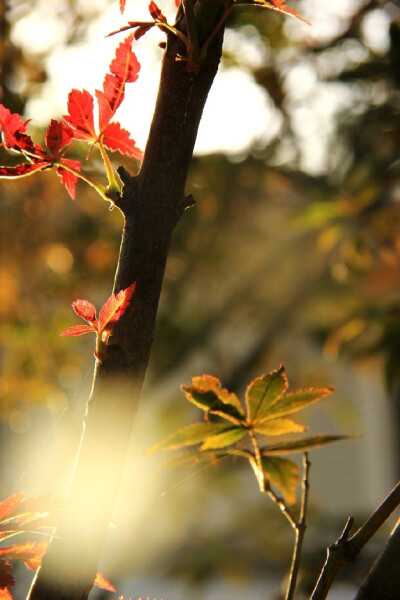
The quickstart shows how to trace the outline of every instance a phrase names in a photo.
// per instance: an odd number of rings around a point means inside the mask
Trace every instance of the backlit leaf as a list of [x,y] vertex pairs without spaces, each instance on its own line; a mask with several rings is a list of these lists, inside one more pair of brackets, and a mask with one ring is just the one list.
[[265,421],[257,424],[254,428],[255,432],[270,436],[298,432],[303,432],[306,428],[304,425],[297,423],[291,419],[282,418],[278,418]]
[[333,388],[311,388],[304,390],[299,390],[292,393],[288,393],[272,406],[268,412],[267,419],[274,418],[278,416],[290,414],[298,411],[321,399],[323,397],[334,392]]
[[131,138],[129,132],[121,127],[118,122],[113,122],[108,125],[105,130],[102,139],[105,146],[112,151],[118,151],[125,155],[131,156],[139,160],[143,157],[143,152],[136,146],[136,142]]
[[0,178],[10,178],[10,179],[23,177],[28,176],[38,171],[43,170],[52,166],[52,162],[46,161],[38,161],[31,163],[27,163],[15,166],[0,167]]
[[188,445],[196,444],[202,442],[208,438],[227,431],[231,430],[232,426],[227,424],[219,423],[199,422],[201,423],[194,423],[171,434],[162,441],[158,443],[148,451],[151,452],[166,449],[173,450]]
[[61,150],[71,143],[73,136],[73,132],[71,128],[62,121],[59,121],[52,119],[47,129],[45,136],[45,141],[47,146],[51,152],[54,157],[58,157]]
[[125,10],[126,0],[119,0],[119,6],[121,14],[123,14],[124,10]]
[[300,468],[296,463],[288,459],[272,457],[262,457],[262,466],[267,479],[276,487],[280,490],[286,502],[290,505],[294,504],[296,501],[296,491],[300,481]]
[[[76,185],[78,180],[78,176],[74,173],[62,167],[57,167],[57,174],[61,177],[61,181],[65,186],[67,191],[73,200],[75,200],[76,190]],[[72,159],[61,158],[61,162],[66,165],[74,169],[79,172],[81,169],[81,164],[79,161]]]
[[101,309],[99,315],[99,330],[104,331],[109,325],[118,321],[125,312],[130,303],[135,290],[136,283],[134,283],[117,294],[116,295],[112,294],[108,299]]
[[68,100],[68,108],[69,114],[64,116],[65,121],[72,127],[74,138],[87,141],[95,141],[97,136],[94,127],[94,117],[93,115],[94,103],[92,95],[86,90],[80,90],[74,89],[69,93]]
[[249,385],[246,391],[246,397],[245,397],[249,422],[259,422],[267,416],[272,407],[282,396],[288,387],[288,383],[283,365],[280,369],[254,379]]
[[16,509],[19,507],[23,500],[26,492],[20,491],[15,493],[10,496],[5,500],[0,503],[0,523],[15,513]]
[[133,34],[130,34],[118,47],[115,54],[115,57],[110,64],[110,71],[120,79],[123,84],[136,81],[140,69],[140,65],[134,53],[131,49],[133,38]]
[[49,541],[41,542],[35,542],[29,541],[6,547],[0,548],[0,557],[10,559],[17,559],[23,562],[29,561],[39,555],[43,554],[45,550],[43,550],[44,544],[48,545]]
[[19,149],[19,142],[16,136],[16,132],[25,134],[28,121],[24,122],[19,114],[13,113],[8,109],[4,105],[0,104],[0,130],[2,134],[2,142],[6,148],[15,149]]
[[185,393],[187,399],[203,410],[220,416],[231,421],[236,424],[240,424],[244,419],[244,412],[239,400],[236,395],[221,387],[221,383],[219,379],[210,375],[192,377],[192,384],[188,386],[181,386],[182,391]]
[[3,588],[5,589],[0,588],[0,600],[13,600],[13,597],[8,588]]
[[353,439],[357,436],[346,435],[324,434],[317,434],[317,435],[306,438],[274,444],[264,446],[261,450],[263,455],[286,454],[302,452],[314,449],[328,444],[337,441]]
[[216,435],[210,436],[205,440],[201,447],[201,450],[217,449],[226,447],[231,445],[242,439],[247,434],[247,430],[243,427],[230,426],[232,427]]
[[78,336],[91,332],[96,332],[96,328],[91,325],[76,325],[70,327],[66,330],[60,334],[60,336],[67,337],[74,336]]
[[97,320],[96,309],[94,305],[90,302],[84,299],[76,299],[72,304],[73,309],[77,315],[86,321],[91,324],[96,323],[97,325]]
[[102,573],[98,572],[97,571],[95,579],[94,584],[95,585],[101,589],[102,589],[115,593],[116,591],[115,587],[106,579]]
[[155,2],[152,0],[149,5],[149,11],[152,17],[155,21],[158,21],[167,22],[166,18]]

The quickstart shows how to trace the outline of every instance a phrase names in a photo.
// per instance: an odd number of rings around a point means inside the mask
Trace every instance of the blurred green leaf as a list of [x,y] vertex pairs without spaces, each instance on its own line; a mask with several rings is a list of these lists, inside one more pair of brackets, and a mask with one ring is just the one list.
[[216,435],[208,437],[202,445],[200,450],[217,449],[222,448],[231,445],[240,440],[248,433],[245,427],[239,427],[233,427]]
[[273,405],[281,398],[288,386],[288,382],[285,373],[284,367],[282,365],[279,369],[267,374],[256,378],[250,383],[246,391],[246,403],[248,415],[248,422],[259,422],[268,415]]
[[304,425],[297,423],[291,419],[282,418],[279,418],[261,422],[254,427],[254,431],[261,434],[270,436],[298,432],[303,432],[306,428]]
[[262,462],[263,468],[268,480],[280,490],[284,497],[285,501],[289,504],[294,504],[296,501],[296,489],[300,482],[300,467],[294,462],[292,460],[280,458],[263,457]]
[[352,439],[356,438],[358,436],[350,435],[343,435],[317,434],[317,435],[297,440],[268,445],[261,448],[262,455],[281,454],[285,454],[302,452],[317,448],[328,444],[337,441]]
[[229,392],[222,387],[219,379],[209,375],[205,375],[192,378],[192,385],[186,386],[181,386],[182,391],[184,392],[188,400],[206,412],[210,412],[228,420],[236,424],[239,424],[244,421],[244,412],[239,400],[235,394]]
[[323,397],[333,392],[333,388],[312,388],[304,390],[299,390],[292,393],[288,393],[273,405],[265,419],[275,418],[279,416],[293,413],[298,411],[321,399]]
[[148,452],[152,452],[165,449],[169,449],[170,450],[179,448],[183,446],[195,444],[202,442],[208,438],[233,429],[231,425],[220,423],[214,423],[202,422],[198,423],[192,424],[171,434],[167,438],[150,448]]

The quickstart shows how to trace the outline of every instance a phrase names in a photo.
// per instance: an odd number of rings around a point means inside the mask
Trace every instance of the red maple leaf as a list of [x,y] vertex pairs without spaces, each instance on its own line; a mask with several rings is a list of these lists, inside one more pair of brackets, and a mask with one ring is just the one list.
[[106,128],[103,134],[103,142],[106,147],[112,151],[118,151],[123,154],[134,157],[139,160],[143,157],[143,152],[136,146],[136,142],[131,138],[129,132],[121,127],[118,122],[111,122]]
[[74,137],[79,140],[83,140],[91,142],[95,141],[98,138],[94,128],[94,115],[93,117],[94,101],[92,95],[86,90],[80,90],[74,89],[69,93],[68,100],[68,108],[69,114],[63,117],[66,122],[72,127]]
[[25,134],[28,121],[24,122],[19,114],[15,113],[10,113],[12,112],[0,103],[0,130],[2,133],[2,142],[6,148],[13,149],[19,148],[19,143],[16,137],[16,133]]
[[52,166],[52,161],[47,161],[39,160],[32,163],[27,163],[15,166],[4,167],[0,167],[0,177],[9,179],[18,178],[30,175],[35,172],[48,168]]
[[131,34],[119,45],[116,51],[115,57],[110,64],[110,73],[106,74],[103,84],[103,91],[97,90],[95,91],[99,107],[99,126],[102,134],[124,99],[126,83],[137,81],[140,65],[134,53],[132,52],[131,47],[134,35]]
[[117,294],[112,294],[101,308],[98,320],[95,306],[88,301],[79,299],[74,301],[72,305],[76,314],[86,321],[89,325],[73,325],[59,335],[63,336],[79,336],[91,332],[95,332],[97,336],[97,343],[95,355],[100,361],[102,355],[100,347],[106,345],[114,324],[122,317],[130,303],[135,290],[136,282],[124,289]]
[[0,501],[0,522],[4,521],[7,518],[14,513],[17,508],[19,507],[23,500],[26,492],[20,491],[15,493],[10,496],[4,501]]
[[116,591],[115,587],[106,579],[102,573],[98,572],[97,571],[95,579],[94,584],[95,585],[101,589],[102,589],[115,593]]
[[65,149],[71,142],[73,138],[73,132],[71,128],[62,121],[57,121],[52,119],[49,125],[45,135],[45,141],[47,146],[51,152],[54,157],[58,158],[60,154],[61,150]]
[[[81,165],[79,161],[63,158],[67,148],[73,138],[73,129],[62,121],[51,120],[45,135],[46,144],[51,153],[46,152],[41,145],[35,144],[31,138],[25,133],[26,124],[18,114],[13,114],[0,103],[0,129],[2,133],[5,147],[18,152],[28,159],[28,163],[12,166],[0,167],[0,177],[7,178],[18,178],[30,175],[36,172],[53,166],[55,162],[61,162],[79,172]],[[57,172],[71,197],[75,199],[75,189],[77,176],[66,169],[58,167]]]
[[0,600],[13,600],[13,597],[8,589],[9,588],[0,588]]
[[[78,176],[70,171],[61,167],[57,167],[57,175],[59,175],[61,179],[61,182],[65,185],[66,189],[73,200],[75,200],[76,194],[75,195],[76,185],[78,180]],[[69,166],[73,168],[77,171],[80,171],[81,167],[81,162],[73,159],[61,158],[60,161],[64,164]]]

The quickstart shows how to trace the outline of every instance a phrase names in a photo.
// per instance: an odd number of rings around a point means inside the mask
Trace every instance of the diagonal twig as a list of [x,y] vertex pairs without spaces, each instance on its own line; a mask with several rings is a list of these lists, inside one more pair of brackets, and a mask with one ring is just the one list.
[[327,553],[327,557],[310,600],[325,600],[332,584],[335,579],[340,568],[347,562],[354,561],[362,549],[379,529],[386,520],[400,503],[400,480],[381,504],[350,539],[348,536],[355,520],[350,516],[341,535],[336,542],[329,547]]

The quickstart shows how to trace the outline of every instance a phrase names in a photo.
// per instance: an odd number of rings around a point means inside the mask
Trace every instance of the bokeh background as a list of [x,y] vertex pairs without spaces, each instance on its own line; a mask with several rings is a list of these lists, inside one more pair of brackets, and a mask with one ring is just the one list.
[[[400,437],[400,230],[400,3],[396,0],[294,0],[289,4],[311,22],[311,27],[269,10],[240,7],[229,18],[223,61],[204,116],[187,186],[198,203],[184,215],[176,230],[168,260],[150,368],[134,431],[123,484],[101,569],[126,596],[172,599],[276,599],[290,560],[292,533],[275,508],[262,497],[246,464],[222,461],[216,468],[160,470],[167,456],[145,454],[149,447],[175,429],[201,417],[185,400],[178,387],[196,374],[209,373],[220,377],[225,386],[241,395],[251,378],[285,364],[291,388],[334,385],[335,394],[304,414],[311,431],[363,434],[361,438],[312,452],[310,517],[302,580],[305,592],[324,558],[324,548],[338,536],[349,513],[361,521],[391,489],[399,475]],[[15,491],[65,493],[91,382],[94,340],[89,336],[67,339],[58,334],[77,320],[69,305],[76,298],[87,298],[100,307],[111,291],[123,220],[84,185],[79,184],[76,203],[68,197],[54,173],[45,172],[19,181],[0,181],[0,366],[1,498]],[[129,19],[147,19],[146,2],[129,0],[125,17],[120,17],[116,1],[43,0],[12,0],[0,6],[0,103],[32,120],[29,131],[40,142],[47,122],[65,113],[67,93],[73,87],[99,88],[119,39],[103,37]],[[157,45],[162,37],[152,32],[135,44],[142,69],[139,82],[132,85],[119,118],[143,148],[155,99],[161,52]],[[357,566],[344,572],[331,598],[346,598],[363,577],[381,541],[375,541]],[[115,156],[115,162],[135,172],[139,165]],[[95,154],[88,168],[95,174],[101,166]],[[84,159],[87,149],[75,145],[76,155]],[[166,0],[159,6],[170,15],[172,5]],[[93,598],[109,598],[111,594],[93,593]],[[22,598],[26,568],[20,575]],[[2,165],[11,160],[2,150]]]

